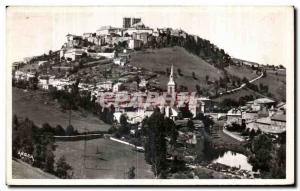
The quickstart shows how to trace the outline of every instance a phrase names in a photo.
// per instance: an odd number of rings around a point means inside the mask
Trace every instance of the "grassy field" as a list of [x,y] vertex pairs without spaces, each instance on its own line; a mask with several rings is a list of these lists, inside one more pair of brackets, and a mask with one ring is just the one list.
[[[153,174],[151,170],[151,166],[146,163],[144,159],[144,153],[140,153],[132,150],[132,147],[115,142],[108,139],[100,138],[102,139],[97,139],[86,141],[67,142],[57,142],[57,147],[55,152],[56,160],[63,155],[66,157],[66,161],[74,168],[74,178],[87,179],[107,179],[112,178],[121,179],[129,177],[126,173],[130,167],[134,166],[136,170],[135,169],[136,178],[143,179],[150,178],[154,178]],[[84,151],[85,145],[86,143],[86,151]]]
[[55,177],[55,176],[45,172],[40,169],[33,167],[32,166],[21,161],[18,161],[12,160],[12,177],[15,179],[54,179],[58,177]]
[[[274,99],[277,101],[285,101],[286,95],[286,76],[285,71],[278,71],[276,74],[276,71],[271,70],[267,70],[267,76],[260,79],[252,83],[258,86],[262,83],[265,87],[266,85],[269,87],[269,91],[272,95],[272,97],[269,97]],[[267,96],[249,89],[243,88],[243,89],[232,94],[223,95],[222,97],[214,99],[214,101],[221,101],[227,98],[233,99],[234,100],[238,100],[240,97],[248,95],[253,95],[255,99],[256,98],[266,97]],[[239,75],[241,75],[240,72]]]
[[233,66],[235,65],[227,67],[225,69],[228,73],[229,74],[235,76],[236,76],[242,79],[242,78],[246,77],[248,80],[253,79],[259,76],[255,73],[257,72],[252,70],[252,69],[245,66]]
[[[36,125],[40,126],[44,123],[48,123],[52,126],[60,125],[65,128],[66,128],[69,122],[69,112],[65,112],[61,111],[59,104],[54,101],[45,93],[40,91],[30,92],[31,91],[25,92],[24,90],[13,88],[12,97],[12,110],[14,115],[15,113],[18,117],[27,118],[33,121]],[[76,129],[80,132],[88,131],[107,131],[111,126],[106,124],[97,117],[90,113],[85,111],[71,111],[71,123],[75,129]]]
[[284,101],[286,97],[286,75],[285,71],[278,71],[276,75],[276,71],[271,70],[267,70],[267,76],[256,81],[253,83],[259,86],[260,83],[264,84],[262,85],[267,85],[269,88],[269,92],[273,95],[272,97],[279,101]]
[[264,97],[263,95],[248,89],[244,88],[231,94],[227,94],[220,96],[222,97],[211,99],[216,102],[221,102],[225,99],[231,99],[237,101],[241,98],[240,97],[253,95],[254,98],[259,98]]
[[[174,67],[174,74],[177,85],[178,86],[182,85],[186,86],[191,90],[195,90],[196,83],[202,87],[207,87],[205,76],[208,75],[210,80],[219,79],[219,77],[223,76],[222,72],[218,69],[196,56],[187,52],[184,48],[178,47],[169,48],[156,49],[152,50],[148,49],[145,51],[138,51],[131,54],[131,59],[130,63],[134,66],[141,67],[153,71],[161,71],[165,72],[167,68],[171,69],[170,68],[173,63]],[[169,75],[159,75],[158,79],[162,86],[162,87],[166,86],[169,79]],[[180,67],[183,76],[179,76],[177,70]],[[195,73],[197,79],[193,79],[192,72],[196,72]]]

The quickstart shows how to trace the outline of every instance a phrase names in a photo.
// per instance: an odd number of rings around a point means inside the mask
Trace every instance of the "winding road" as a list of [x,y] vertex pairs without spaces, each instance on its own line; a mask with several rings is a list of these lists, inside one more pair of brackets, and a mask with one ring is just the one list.
[[[219,93],[219,95],[222,95],[226,93],[231,93],[239,90],[245,87],[246,85],[246,83],[242,83],[240,87],[229,90],[222,92]],[[249,81],[249,83],[252,83],[259,79],[263,77],[263,72],[261,75]]]

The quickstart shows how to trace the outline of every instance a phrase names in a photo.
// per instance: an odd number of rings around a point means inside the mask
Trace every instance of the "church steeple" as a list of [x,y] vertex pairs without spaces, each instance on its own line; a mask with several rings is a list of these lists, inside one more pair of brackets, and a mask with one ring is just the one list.
[[167,85],[168,85],[168,94],[173,95],[171,96],[175,95],[175,83],[173,75],[174,74],[173,71],[173,65],[172,63],[170,74],[169,81]]

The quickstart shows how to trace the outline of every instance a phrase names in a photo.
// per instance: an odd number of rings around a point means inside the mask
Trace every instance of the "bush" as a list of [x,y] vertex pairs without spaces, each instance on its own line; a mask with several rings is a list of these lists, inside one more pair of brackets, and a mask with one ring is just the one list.
[[54,131],[56,136],[65,136],[66,133],[63,127],[59,125],[57,125]]
[[128,174],[128,178],[130,179],[134,179],[135,177],[135,167],[133,166],[129,169]]
[[112,126],[108,129],[108,133],[111,134],[115,133],[116,131],[117,133],[117,129],[114,125]]
[[55,174],[60,178],[65,179],[72,178],[73,174],[72,169],[73,169],[66,161],[64,156],[63,156],[61,157],[60,157],[56,164],[56,170]]
[[70,125],[68,126],[67,126],[66,130],[66,134],[67,136],[71,136],[75,134],[74,132],[75,132],[73,127],[74,126]]

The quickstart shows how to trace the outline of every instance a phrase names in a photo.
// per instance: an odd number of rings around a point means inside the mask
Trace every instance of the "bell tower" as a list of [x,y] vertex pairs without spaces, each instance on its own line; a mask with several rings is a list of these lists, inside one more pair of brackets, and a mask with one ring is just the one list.
[[175,96],[175,87],[176,85],[174,81],[173,72],[173,65],[172,63],[171,70],[169,80],[169,81],[167,85],[168,94],[171,95],[173,96],[171,97]]

